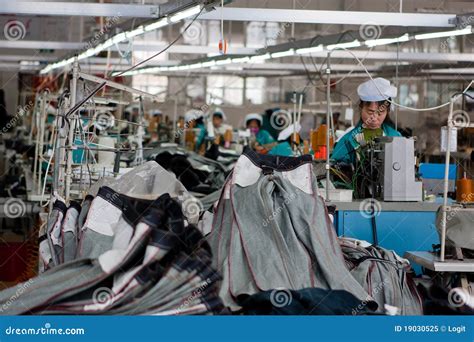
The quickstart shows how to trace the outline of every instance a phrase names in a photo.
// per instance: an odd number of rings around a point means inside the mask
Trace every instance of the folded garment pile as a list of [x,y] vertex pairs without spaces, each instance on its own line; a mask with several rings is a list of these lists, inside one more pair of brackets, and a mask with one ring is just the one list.
[[346,267],[335,231],[329,219],[324,202],[318,194],[311,156],[296,157],[264,156],[247,150],[239,159],[231,175],[226,182],[215,211],[211,232],[208,237],[214,256],[213,261],[215,266],[224,278],[220,293],[223,303],[234,310],[239,309],[239,305],[236,299],[240,295],[249,295],[278,288],[297,290],[307,288],[319,288],[327,290],[345,290],[364,301],[370,298],[360,283],[354,278]]
[[[165,192],[153,200],[134,197],[118,192],[107,186],[101,186],[95,196],[89,195],[82,205],[71,203],[69,207],[59,200],[55,202],[48,224],[41,239],[40,250],[43,273],[24,283],[0,292],[0,306],[2,314],[120,314],[128,315],[145,314],[199,314],[222,313],[223,305],[218,296],[220,277],[211,267],[212,257],[210,246],[203,241],[201,234],[193,225],[189,225],[181,209],[182,205]],[[142,179],[149,178],[138,191],[137,183],[127,185],[123,182],[127,177],[122,179],[121,189],[128,187],[136,192],[148,192],[148,197],[158,194],[152,182],[157,173],[151,172]],[[143,165],[134,170],[136,176],[145,169],[163,170],[154,162],[150,162],[156,165]],[[170,184],[174,190],[182,188],[180,184]]]
[[369,294],[378,303],[380,308],[384,308],[396,314],[407,315],[423,315],[423,303],[412,277],[414,274],[411,268],[409,261],[398,256],[394,251],[390,251],[383,248],[374,246],[366,242],[342,237],[339,241],[348,267],[351,273],[360,283]]

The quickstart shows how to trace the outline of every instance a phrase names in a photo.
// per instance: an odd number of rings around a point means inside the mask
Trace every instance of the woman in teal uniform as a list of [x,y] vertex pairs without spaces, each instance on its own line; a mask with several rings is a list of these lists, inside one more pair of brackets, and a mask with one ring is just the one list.
[[198,151],[203,143],[204,143],[207,136],[207,130],[204,123],[204,118],[203,120],[204,115],[202,111],[193,109],[186,112],[185,117],[185,126],[188,128],[199,129],[199,133],[197,134],[196,143],[196,150]]
[[358,88],[358,93],[360,100],[359,106],[361,119],[354,129],[342,136],[335,146],[331,156],[334,161],[354,165],[356,161],[356,154],[360,147],[380,136],[401,136],[401,134],[394,128],[389,116],[390,112],[390,103],[391,99],[397,96],[397,88],[391,85],[388,80],[381,78],[375,78],[361,84]]
[[256,113],[252,113],[245,116],[245,125],[247,129],[249,129],[252,135],[255,136],[256,143],[257,143],[255,147],[256,151],[260,153],[264,153],[272,148],[276,144],[275,139],[271,136],[269,132],[261,128],[263,120],[262,116]]

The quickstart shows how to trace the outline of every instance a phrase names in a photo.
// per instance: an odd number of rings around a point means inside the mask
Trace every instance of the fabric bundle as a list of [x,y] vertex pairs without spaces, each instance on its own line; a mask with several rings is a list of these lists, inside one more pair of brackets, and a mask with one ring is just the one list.
[[345,290],[362,300],[367,300],[368,294],[346,268],[342,253],[322,199],[318,194],[310,156],[294,157],[265,156],[247,150],[239,159],[231,175],[226,182],[215,211],[211,232],[208,237],[214,255],[213,259],[214,265],[223,277],[220,295],[225,305],[234,310],[239,308],[236,298],[240,295],[249,295],[277,288],[296,290],[315,287],[328,290]]
[[398,256],[395,252],[371,245],[367,242],[346,238],[340,238],[340,243],[346,262],[347,266],[354,277],[374,299],[379,305],[379,310],[384,310],[387,306],[396,308],[397,314],[406,315],[423,315],[423,309],[422,299],[412,278],[413,272],[408,261]]
[[[43,273],[27,282],[0,292],[0,314],[12,315],[21,314],[121,314],[125,315],[146,314],[198,314],[221,313],[223,308],[222,303],[217,294],[221,277],[211,268],[212,256],[209,245],[203,241],[201,233],[192,225],[188,225],[180,204],[168,194],[163,194],[154,200],[135,198],[118,192],[107,186],[101,186],[95,196],[89,195],[84,201],[82,207],[72,202],[68,209],[61,200],[56,201],[40,245]],[[155,174],[147,175],[153,178]]]

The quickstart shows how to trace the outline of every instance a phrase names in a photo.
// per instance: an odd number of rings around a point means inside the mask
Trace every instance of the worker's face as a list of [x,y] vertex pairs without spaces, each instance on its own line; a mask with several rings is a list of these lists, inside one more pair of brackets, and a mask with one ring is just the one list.
[[379,103],[375,102],[371,102],[369,103],[365,103],[362,108],[361,113],[362,120],[366,127],[372,129],[376,129],[381,127],[387,115],[388,111],[388,105],[386,104],[379,105]]
[[259,127],[257,120],[250,120],[249,124],[248,122],[247,124],[247,128],[253,133],[258,133],[259,128],[260,130],[260,125]]
[[213,126],[217,128],[218,128],[222,125],[223,119],[219,116],[215,115],[212,120],[213,122]]

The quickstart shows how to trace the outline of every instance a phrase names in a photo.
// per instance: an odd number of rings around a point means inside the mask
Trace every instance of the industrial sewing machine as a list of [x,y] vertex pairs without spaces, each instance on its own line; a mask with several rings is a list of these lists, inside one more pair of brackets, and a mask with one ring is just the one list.
[[422,201],[423,195],[422,182],[415,179],[415,171],[414,140],[411,138],[397,137],[380,137],[367,144],[362,144],[356,164],[355,181],[355,193],[358,198],[366,198],[370,197],[382,199],[384,201],[409,202],[415,202]]

